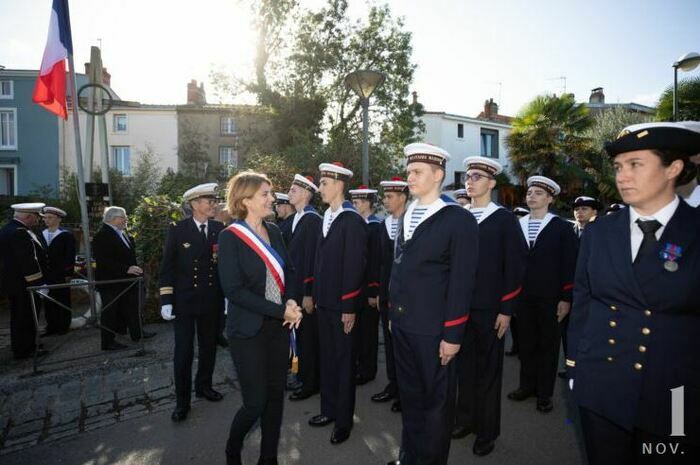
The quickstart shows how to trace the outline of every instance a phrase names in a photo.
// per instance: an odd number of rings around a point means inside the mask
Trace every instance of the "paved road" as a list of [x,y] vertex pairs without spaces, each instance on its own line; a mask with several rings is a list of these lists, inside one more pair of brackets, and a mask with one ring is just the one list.
[[[78,465],[127,464],[151,465],[160,464],[225,464],[223,452],[230,421],[241,402],[230,359],[224,351],[219,351],[216,380],[218,387],[227,394],[221,403],[194,402],[191,417],[183,424],[173,424],[169,419],[173,397],[171,381],[166,374],[172,367],[164,354],[171,345],[171,332],[166,325],[159,325],[159,341],[150,348],[161,355],[132,360],[126,365],[113,364],[90,375],[78,376],[80,387],[53,383],[42,377],[32,378],[31,393],[14,386],[6,383],[0,405],[0,412],[20,410],[30,417],[33,410],[41,419],[23,423],[28,431],[34,428],[32,440],[23,444],[6,444],[0,462],[5,465],[74,464]],[[389,405],[376,405],[369,401],[370,396],[384,386],[383,360],[378,380],[358,388],[355,426],[350,440],[339,446],[329,444],[330,427],[315,429],[307,425],[307,418],[319,412],[318,396],[299,403],[286,402],[279,464],[311,464],[332,463],[336,465],[381,464],[396,457],[400,441],[400,415],[389,412]],[[522,465],[577,465],[583,463],[573,418],[563,383],[558,380],[554,411],[547,416],[536,412],[534,400],[518,404],[504,399],[502,433],[495,451],[487,457],[477,458],[471,452],[473,436],[452,443],[450,465],[469,463]],[[81,427],[80,420],[61,434],[60,430],[53,428],[57,419],[46,413],[47,392],[55,389],[65,397],[84,406],[83,395],[89,393],[99,385],[102,393],[112,393],[113,402],[102,402],[102,411],[93,405],[92,416],[86,415]],[[504,394],[517,386],[518,361],[507,357],[505,365]],[[256,463],[260,437],[257,429],[249,438],[244,453],[244,463]],[[17,425],[8,428],[7,418],[0,418],[3,430],[18,432]],[[69,423],[76,419],[66,418]]]

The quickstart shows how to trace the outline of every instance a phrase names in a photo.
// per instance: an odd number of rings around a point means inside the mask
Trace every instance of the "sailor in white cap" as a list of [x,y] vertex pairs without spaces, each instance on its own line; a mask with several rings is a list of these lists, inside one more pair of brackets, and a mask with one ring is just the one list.
[[368,241],[367,260],[363,290],[362,305],[357,315],[355,337],[356,372],[355,379],[357,385],[363,385],[375,379],[377,370],[379,313],[377,306],[377,299],[379,287],[380,257],[378,253],[381,228],[381,221],[374,213],[374,208],[377,198],[377,190],[361,185],[349,191],[350,197],[353,205],[367,223],[367,237]]
[[197,333],[198,351],[198,369],[194,384],[196,396],[212,401],[220,401],[223,396],[212,388],[212,377],[215,364],[217,339],[220,334],[220,322],[224,304],[223,294],[219,282],[217,260],[219,233],[225,228],[221,222],[210,219],[218,200],[218,186],[215,182],[194,187],[185,192],[182,198],[192,206],[192,216],[171,225],[168,231],[160,272],[160,283],[161,315],[166,320],[173,320],[175,336],[174,367],[174,376],[176,392],[176,407],[171,416],[174,422],[184,421],[189,413],[192,387],[192,366],[194,351],[194,338]]
[[274,207],[277,224],[280,229],[281,230],[286,243],[288,244],[291,234],[292,224],[295,211],[294,207],[290,203],[288,195],[280,192],[275,192],[275,198]]
[[473,203],[467,207],[479,223],[478,270],[462,347],[458,355],[458,395],[456,419],[452,437],[459,438],[475,433],[476,439],[473,445],[473,454],[483,456],[493,451],[496,439],[500,433],[501,400],[504,346],[504,336],[509,326],[517,299],[521,291],[527,253],[527,246],[521,233],[518,221],[512,212],[491,201],[493,191],[497,185],[495,177],[504,170],[499,162],[486,157],[472,156],[464,160],[466,175],[466,190]]
[[689,158],[700,153],[700,132],[689,129],[688,122],[659,122],[629,126],[605,146],[614,168],[617,189],[626,207],[589,225],[582,239],[577,265],[573,307],[569,327],[569,347],[566,364],[574,396],[578,404],[584,442],[589,463],[697,463],[700,456],[700,368],[698,361],[700,343],[700,212],[678,197],[675,187],[697,173]]
[[389,320],[388,309],[389,297],[388,290],[394,256],[394,242],[397,235],[399,223],[406,209],[409,197],[408,183],[399,177],[394,177],[390,180],[383,181],[379,184],[383,192],[383,204],[388,216],[383,220],[381,229],[379,253],[381,258],[380,265],[380,270],[378,304],[384,337],[385,361],[388,383],[382,391],[372,396],[371,401],[379,403],[392,401],[391,412],[401,412],[401,404],[398,398],[398,389],[393,345],[391,333],[389,329]]
[[[42,237],[47,251],[48,263],[48,269],[45,274],[47,284],[65,284],[73,276],[73,272],[76,252],[76,239],[70,230],[60,227],[62,219],[67,216],[66,212],[58,207],[46,206],[43,210],[43,220],[47,228],[42,231]],[[71,309],[71,297],[70,288],[63,288],[59,289],[52,289],[48,295],[64,305],[67,309],[48,299],[44,303],[45,314],[47,325],[44,335],[64,334],[69,330],[72,319]]]
[[458,189],[454,191],[454,197],[457,202],[458,203],[463,206],[465,206],[470,203],[470,199],[467,192],[467,189]]
[[[47,352],[36,344],[36,328],[27,287],[46,284],[45,274],[47,267],[46,252],[41,241],[32,230],[38,223],[44,203],[22,203],[11,205],[14,212],[13,218],[0,231],[0,251],[2,255],[0,275],[3,291],[10,299],[10,326],[11,348],[16,359],[26,358],[34,355],[35,349],[39,356]],[[41,294],[48,294],[48,290],[42,289]]]
[[601,202],[594,198],[589,196],[580,196],[575,199],[573,204],[574,220],[575,218],[574,231],[579,240],[585,228],[588,223],[595,221],[599,212],[603,207]]
[[344,201],[346,186],[354,173],[337,163],[324,163],[319,166],[320,176],[320,191],[323,202],[329,204],[329,209],[325,210],[314,272],[314,297],[319,327],[321,374],[321,413],[311,418],[308,423],[313,426],[322,426],[336,422],[330,440],[334,444],[342,443],[349,438],[353,423],[355,396],[355,385],[353,359],[353,333],[356,314],[362,304],[361,298],[366,263],[367,241],[366,223],[350,202]]
[[416,199],[411,203],[399,224],[389,288],[390,315],[403,424],[399,463],[425,463],[444,465],[448,462],[451,432],[454,422],[457,377],[455,357],[459,351],[468,319],[477,266],[478,226],[474,217],[458,204],[445,201],[441,196],[441,186],[445,178],[445,167],[450,154],[441,148],[425,143],[414,143],[404,147],[404,153],[407,159],[407,179],[410,191]]
[[549,207],[561,190],[558,184],[550,178],[540,175],[528,177],[526,201],[531,213],[519,219],[523,236],[529,247],[523,287],[517,309],[519,349],[521,364],[519,387],[507,396],[514,401],[522,401],[531,397],[537,397],[536,410],[542,413],[549,413],[553,407],[552,398],[557,369],[560,341],[560,323],[569,313],[572,299],[573,281],[578,242],[569,222],[549,212]]
[[294,278],[296,282],[293,288],[297,293],[291,297],[297,302],[302,302],[303,322],[296,331],[297,354],[299,362],[297,377],[302,386],[289,396],[290,401],[298,401],[306,399],[317,393],[320,387],[319,374],[319,345],[318,322],[313,296],[316,253],[323,220],[314,207],[310,205],[314,197],[319,191],[312,176],[304,176],[296,173],[288,192],[289,201],[295,210],[292,221],[291,234],[288,244],[288,255],[295,269]]

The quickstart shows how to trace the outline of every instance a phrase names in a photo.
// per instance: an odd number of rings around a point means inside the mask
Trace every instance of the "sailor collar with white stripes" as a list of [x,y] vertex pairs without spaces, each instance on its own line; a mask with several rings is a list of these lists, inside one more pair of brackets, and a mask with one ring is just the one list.
[[[404,216],[403,225],[403,230],[404,240],[406,241],[410,240],[418,227],[426,220],[443,208],[448,205],[442,198],[439,198],[430,204],[426,205],[419,205],[418,200],[414,200],[409,206]],[[425,210],[421,217],[411,226],[413,214],[416,208]]]
[[385,218],[385,226],[387,233],[388,237],[393,241],[396,237],[396,235],[398,228],[400,217],[395,217],[392,215],[390,215]]
[[292,227],[292,233],[294,232],[299,222],[304,215],[309,213],[314,214],[320,217],[318,213],[312,206],[308,205],[302,210],[304,211],[295,213],[293,220]]
[[470,211],[475,210],[481,210],[480,216],[474,215],[477,220],[477,223],[480,224],[487,218],[492,214],[502,207],[498,205],[493,202],[489,202],[489,203],[485,208],[481,209],[477,209],[471,204],[465,206],[464,208]]
[[352,212],[358,215],[359,214],[349,201],[344,201],[341,205],[339,209],[332,211],[331,206],[324,212],[323,223],[323,236],[326,238],[330,230],[332,224],[339,216],[345,212]]
[[519,219],[520,223],[521,229],[526,241],[528,244],[532,243],[531,248],[535,244],[539,235],[544,229],[547,225],[556,215],[549,212],[547,212],[543,219],[534,221],[541,221],[540,225],[534,238],[530,242],[529,234],[529,230],[530,214],[524,216]]

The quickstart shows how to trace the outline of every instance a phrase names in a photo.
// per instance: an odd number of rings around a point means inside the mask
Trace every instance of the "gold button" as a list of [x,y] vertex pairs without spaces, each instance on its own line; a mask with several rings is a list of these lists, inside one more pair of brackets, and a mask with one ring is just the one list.
[[610,306],[610,309],[613,311],[617,311],[617,307],[615,306]]
[[610,345],[614,345],[616,342],[616,340],[611,338],[611,339],[608,340],[608,342]]
[[197,277],[197,275],[194,275],[194,279],[198,278]]
[[612,320],[609,322],[609,326],[612,328],[615,328],[617,325],[616,321]]
[[638,351],[643,353],[646,352],[647,349],[646,346],[642,345],[640,345],[638,349],[640,350]]
[[614,358],[613,360],[613,357],[609,356],[608,358],[607,356],[607,361],[609,362],[613,362]]
[[640,363],[636,363],[635,362],[634,367],[637,370],[641,370],[643,367],[644,366]]
[[644,327],[641,331],[643,335],[648,336],[651,332],[649,328]]
[[651,316],[652,312],[651,311],[647,309],[648,310],[644,310],[645,317],[646,316],[648,317]]
[[197,286],[197,284],[194,284],[195,289]]
[[194,267],[194,271],[197,271],[199,269],[196,267]]

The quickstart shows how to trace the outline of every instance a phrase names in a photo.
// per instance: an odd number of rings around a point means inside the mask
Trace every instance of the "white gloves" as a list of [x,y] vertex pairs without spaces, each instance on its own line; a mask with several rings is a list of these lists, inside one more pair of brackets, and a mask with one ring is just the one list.
[[38,290],[38,293],[42,295],[41,296],[42,298],[48,295],[49,293],[49,289],[43,288]]
[[170,321],[176,318],[176,316],[172,314],[173,307],[171,303],[166,305],[161,306],[161,315],[164,320],[169,321]]
[[574,379],[569,379],[569,386],[570,390],[573,390],[574,384]]

